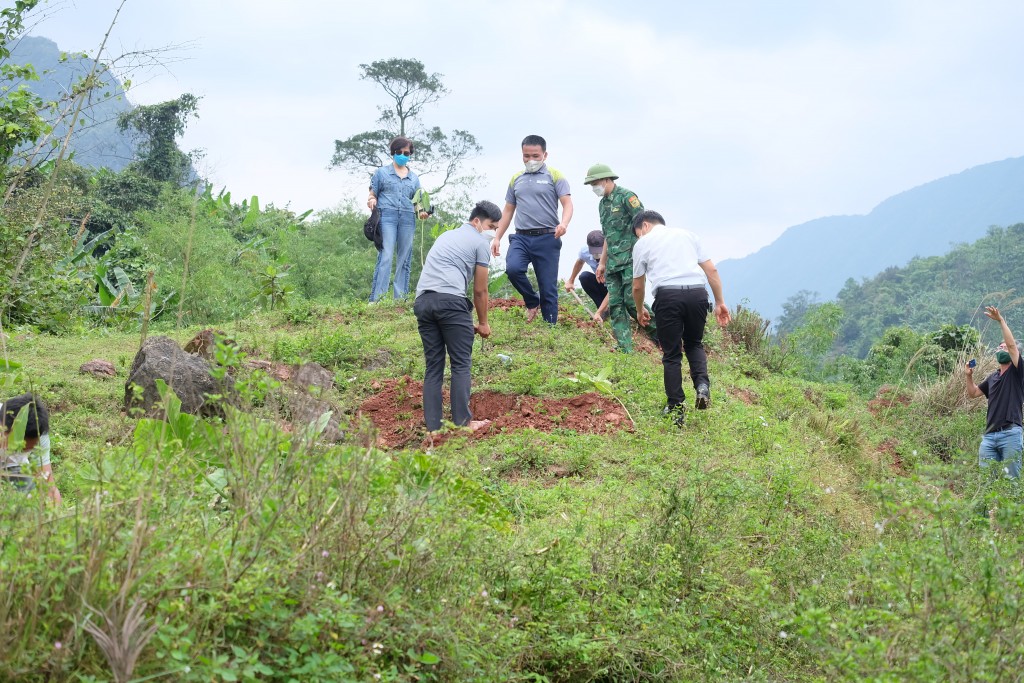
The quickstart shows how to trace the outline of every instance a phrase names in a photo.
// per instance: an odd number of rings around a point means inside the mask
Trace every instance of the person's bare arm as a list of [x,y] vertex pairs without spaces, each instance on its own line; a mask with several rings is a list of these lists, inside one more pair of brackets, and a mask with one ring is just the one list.
[[973,373],[974,369],[972,367],[968,366],[965,371],[966,385],[967,395],[971,398],[979,398],[985,395],[984,394],[975,383],[973,377]]
[[63,501],[61,495],[56,485],[51,465],[46,464],[41,466],[38,472],[39,475],[44,481],[48,485],[47,494],[50,500],[55,504],[59,504]]
[[584,266],[584,261],[581,259],[577,259],[570,275],[565,282],[565,290],[570,293],[575,287],[575,280]]
[[602,251],[598,266],[595,272],[596,279],[600,284],[605,284],[605,279],[607,259],[607,240],[602,246]]
[[716,267],[711,260],[707,260],[698,264],[704,272],[707,278],[712,291],[715,302],[715,317],[720,326],[727,326],[731,320],[731,316],[724,299],[721,279]]
[[637,312],[637,321],[642,326],[646,326],[650,321],[650,315],[644,306],[646,279],[646,274],[633,278],[632,293]]
[[1012,364],[1016,367],[1019,367],[1019,361],[1020,355],[1016,345],[1015,339],[1004,318],[997,307],[993,306],[987,306],[985,312],[986,316],[999,323],[1001,327],[1004,342],[1010,355]]
[[506,202],[502,212],[502,216],[498,223],[494,238],[491,243],[491,252],[492,256],[496,257],[500,255],[500,243],[503,236],[510,226],[515,210],[515,205]]
[[489,298],[488,294],[489,272],[487,267],[478,264],[475,269],[473,285],[474,301],[478,324],[474,326],[474,331],[482,337],[486,338],[490,336],[490,328],[488,322],[488,312]]
[[607,294],[598,308],[596,313],[594,316],[594,320],[598,322],[602,322],[603,320],[604,313],[608,310],[610,297]]
[[566,232],[573,215],[573,206],[571,196],[567,194],[559,198],[560,203],[562,208],[561,221],[556,227],[554,235],[557,238],[561,238]]

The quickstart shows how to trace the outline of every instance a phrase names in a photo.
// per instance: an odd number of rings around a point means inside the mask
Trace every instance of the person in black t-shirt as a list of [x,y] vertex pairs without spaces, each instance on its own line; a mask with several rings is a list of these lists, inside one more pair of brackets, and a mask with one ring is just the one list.
[[972,398],[987,397],[988,403],[986,426],[979,450],[979,466],[986,467],[999,462],[1005,475],[1014,479],[1019,478],[1024,447],[1024,428],[1022,424],[1022,406],[1024,402],[1024,370],[1021,366],[1021,348],[1015,340],[1005,320],[996,307],[988,306],[985,312],[986,316],[999,323],[1002,329],[1003,341],[997,348],[996,357],[1000,367],[978,385],[974,383],[972,366],[966,368],[967,395]]

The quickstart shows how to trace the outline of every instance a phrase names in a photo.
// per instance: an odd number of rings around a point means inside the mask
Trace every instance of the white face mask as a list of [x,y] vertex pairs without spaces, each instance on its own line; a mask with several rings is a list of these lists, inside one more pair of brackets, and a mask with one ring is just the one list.
[[596,195],[599,197],[605,197],[605,190],[603,185],[595,183],[591,186],[594,193]]
[[539,171],[544,162],[540,160],[532,160],[525,162],[525,168],[527,173],[534,173]]

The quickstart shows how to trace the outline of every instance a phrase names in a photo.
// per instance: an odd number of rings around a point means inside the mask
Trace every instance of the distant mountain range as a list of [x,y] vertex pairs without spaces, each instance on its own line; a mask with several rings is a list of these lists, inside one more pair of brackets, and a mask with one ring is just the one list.
[[788,228],[777,240],[751,255],[738,259],[725,260],[718,264],[729,303],[733,305],[747,298],[751,307],[769,319],[777,320],[785,300],[801,290],[818,292],[821,300],[832,300],[850,277],[856,280],[874,275],[891,266],[902,266],[913,258],[946,254],[954,244],[974,241],[984,236],[990,226],[1007,226],[1024,221],[1024,156],[982,165],[920,186],[887,199],[866,215],[826,217]]
[[[112,74],[106,73],[101,76],[104,87],[96,90],[92,98],[83,108],[70,143],[76,163],[89,167],[106,167],[115,170],[122,170],[135,156],[136,144],[132,135],[119,131],[117,127],[118,114],[132,109],[121,84]],[[9,62],[17,64],[32,64],[41,80],[28,83],[31,90],[47,101],[56,101],[71,91],[74,84],[91,71],[94,61],[89,58],[73,58],[61,61],[61,52],[56,43],[44,37],[27,36],[20,39],[12,51]],[[58,124],[54,135],[62,140],[67,130],[66,125]]]

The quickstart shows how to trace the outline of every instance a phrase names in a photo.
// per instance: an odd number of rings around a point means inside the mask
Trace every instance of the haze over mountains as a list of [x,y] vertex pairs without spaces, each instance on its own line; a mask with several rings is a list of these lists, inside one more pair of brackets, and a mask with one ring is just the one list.
[[[787,229],[777,240],[749,256],[719,262],[728,301],[732,306],[744,300],[772,321],[778,319],[784,302],[802,289],[818,293],[820,300],[833,299],[849,278],[860,279],[873,276],[889,267],[904,265],[914,257],[946,254],[953,244],[976,241],[993,225],[1007,226],[1024,221],[1024,156],[982,165],[905,191],[882,202],[867,215],[835,216],[816,219]],[[109,73],[102,76],[111,97],[98,96],[82,113],[82,119],[71,142],[75,161],[81,165],[121,170],[135,157],[136,143],[132,136],[117,130],[117,115],[132,108],[116,78]],[[11,62],[33,64],[41,78],[29,86],[46,100],[57,100],[92,68],[92,59],[78,57],[62,61],[60,48],[48,38],[29,36],[21,39],[12,52]],[[58,138],[65,132],[58,127]]]
[[787,229],[777,240],[751,255],[719,263],[728,302],[733,305],[746,298],[751,306],[769,319],[777,319],[786,300],[801,290],[818,292],[821,300],[833,299],[849,278],[859,279],[875,275],[888,267],[904,265],[915,256],[932,256],[947,253],[953,244],[971,242],[983,237],[990,226],[1007,226],[1024,221],[1024,156],[982,165],[930,182],[886,199],[867,215],[835,216],[816,219]]

